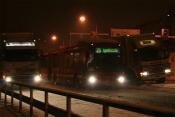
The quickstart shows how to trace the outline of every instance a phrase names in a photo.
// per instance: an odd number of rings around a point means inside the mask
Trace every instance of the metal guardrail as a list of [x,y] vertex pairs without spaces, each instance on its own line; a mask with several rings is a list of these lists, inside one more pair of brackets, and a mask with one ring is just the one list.
[[[45,112],[45,117],[48,117],[48,114],[51,114],[56,116],[67,117],[80,117],[79,115],[72,113],[71,108],[72,102],[71,104],[71,99],[73,98],[89,102],[91,102],[102,105],[103,106],[102,111],[102,116],[105,117],[109,117],[109,107],[111,107],[123,109],[127,110],[144,114],[149,115],[157,116],[162,117],[166,117],[175,116],[175,111],[173,111],[161,108],[157,108],[148,106],[147,107],[135,104],[133,104],[126,102],[108,99],[94,97],[76,93],[72,92],[65,91],[57,89],[50,89],[37,86],[35,86],[19,83],[9,83],[8,86],[6,85],[1,89],[0,96],[0,100],[2,91],[5,94],[4,101],[5,106],[7,103],[7,95],[11,96],[11,105],[13,108],[13,99],[15,98],[19,100],[19,112],[21,112],[22,108],[22,102],[24,102],[30,105],[30,117],[34,116],[33,115],[33,107],[39,108]],[[66,97],[66,110],[65,110],[49,105],[48,100],[49,98],[48,93],[51,93],[61,95]],[[45,101],[43,102],[41,102],[33,98],[33,90],[37,90],[44,91],[45,93]],[[30,97],[24,96],[22,93],[22,89],[23,87],[31,89],[30,90]],[[14,92],[13,89],[14,85],[19,86],[19,93]]]

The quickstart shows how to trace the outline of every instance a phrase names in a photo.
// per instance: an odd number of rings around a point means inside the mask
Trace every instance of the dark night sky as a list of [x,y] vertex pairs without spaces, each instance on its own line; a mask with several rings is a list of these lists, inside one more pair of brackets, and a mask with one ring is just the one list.
[[[45,32],[58,32],[63,33],[73,31],[82,31],[93,30],[97,24],[99,31],[107,31],[111,27],[135,27],[152,20],[158,19],[164,15],[167,11],[169,9],[174,7],[175,0],[0,0],[0,10],[1,10],[0,14],[1,32],[7,31],[8,32],[20,32],[24,31]],[[78,24],[77,19],[79,14],[83,14],[87,15],[88,19],[88,23],[83,27]]]

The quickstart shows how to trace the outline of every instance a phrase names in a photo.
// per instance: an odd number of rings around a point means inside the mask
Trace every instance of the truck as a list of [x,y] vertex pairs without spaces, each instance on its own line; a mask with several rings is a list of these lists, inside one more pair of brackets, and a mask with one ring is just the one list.
[[125,36],[117,37],[112,38],[115,40],[119,40],[121,43],[123,50],[124,61],[125,65],[132,69],[132,71],[134,71],[136,78],[137,76],[139,80],[140,79],[145,82],[149,82],[164,83],[167,76],[171,75],[171,72],[169,60],[169,54],[168,50],[165,45],[163,40],[160,38],[156,38],[154,34],[141,34],[143,35],[128,36],[130,35]]
[[3,47],[3,51],[2,68],[2,77],[4,81],[9,82],[13,81],[18,82],[25,81],[40,82],[41,80],[41,75],[39,71],[39,52],[37,44],[37,40],[35,38],[33,33],[2,33],[1,36],[2,43]]

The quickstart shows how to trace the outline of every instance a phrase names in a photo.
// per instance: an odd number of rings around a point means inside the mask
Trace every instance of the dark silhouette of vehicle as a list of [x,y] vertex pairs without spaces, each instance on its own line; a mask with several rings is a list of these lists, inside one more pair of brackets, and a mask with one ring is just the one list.
[[73,46],[58,50],[58,51],[51,54],[42,55],[41,57],[41,61],[42,69],[43,76],[49,80],[59,84],[69,85],[80,86],[94,87],[95,86],[125,86],[128,84],[135,84],[140,83],[140,81],[136,76],[136,75],[133,70],[128,67],[125,62],[124,56],[124,52],[120,43],[114,40],[106,39],[84,39],[84,41],[80,41],[80,42]]
[[156,38],[154,34],[142,34],[144,35],[130,36],[126,36],[114,38],[112,39],[116,40],[120,41],[120,42],[123,47],[124,55],[123,55],[125,58],[125,62],[128,67],[132,69],[138,78],[144,81],[153,81],[161,83],[165,82],[165,78],[171,74],[171,72],[169,60],[169,52],[163,39],[159,38]]

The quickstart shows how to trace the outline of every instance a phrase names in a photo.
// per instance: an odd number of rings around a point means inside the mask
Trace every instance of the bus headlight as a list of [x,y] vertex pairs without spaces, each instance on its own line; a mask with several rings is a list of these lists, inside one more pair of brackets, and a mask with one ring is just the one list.
[[95,76],[91,75],[90,77],[89,75],[88,82],[91,84],[95,84],[97,82],[97,78]]
[[171,73],[171,69],[168,68],[164,70],[165,74],[167,74]]
[[145,71],[143,72],[141,72],[140,75],[145,77],[149,75],[149,72]]
[[12,81],[12,77],[8,76],[5,78],[6,83],[7,82],[11,82]]
[[41,75],[35,75],[34,78],[35,83],[36,82],[40,82],[42,80]]
[[126,79],[125,76],[119,76],[117,79],[118,82],[122,84],[124,83]]

